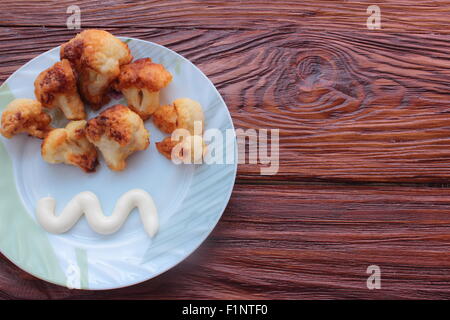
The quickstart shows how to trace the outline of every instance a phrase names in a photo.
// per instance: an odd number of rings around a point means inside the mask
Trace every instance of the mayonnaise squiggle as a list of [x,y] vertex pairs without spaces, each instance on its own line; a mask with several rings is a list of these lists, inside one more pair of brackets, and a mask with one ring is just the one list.
[[113,214],[109,216],[104,215],[101,207],[100,202],[95,194],[91,192],[83,192],[74,197],[67,205],[59,216],[55,215],[56,200],[50,197],[43,198],[39,200],[36,209],[37,219],[44,229],[52,233],[63,233],[71,229],[84,213],[91,228],[98,233],[103,234],[110,234],[116,232],[123,224],[133,209],[138,207],[145,231],[152,237],[156,234],[159,226],[157,211],[156,207],[152,198],[146,191],[139,189],[135,189],[129,191],[120,197],[116,204]]

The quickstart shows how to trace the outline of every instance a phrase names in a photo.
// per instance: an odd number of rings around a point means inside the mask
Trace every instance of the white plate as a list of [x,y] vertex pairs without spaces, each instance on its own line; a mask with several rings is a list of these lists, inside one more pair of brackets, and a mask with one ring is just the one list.
[[[110,289],[132,285],[152,278],[175,266],[189,255],[205,240],[219,220],[229,200],[236,176],[237,162],[230,164],[175,165],[157,152],[154,143],[166,137],[149,120],[145,125],[152,135],[149,149],[129,157],[127,170],[120,172],[114,172],[108,169],[102,158],[95,174],[85,174],[78,168],[62,164],[51,165],[43,161],[40,155],[40,140],[22,135],[9,139],[0,138],[0,251],[19,267],[37,277],[59,285],[85,289]],[[99,198],[106,215],[111,213],[118,198],[124,193],[136,187],[149,191],[155,201],[160,219],[159,233],[151,240],[144,231],[138,212],[134,211],[120,230],[113,235],[103,236],[92,231],[84,217],[67,233],[60,235],[49,234],[36,222],[35,207],[39,198],[52,195],[57,201],[57,213],[61,211],[74,196],[83,191],[93,191]],[[226,105],[210,80],[196,67],[186,59],[169,49],[147,41],[121,37],[122,41],[127,42],[135,59],[149,57],[155,62],[163,64],[173,75],[173,82],[161,92],[161,104],[169,103],[178,98],[188,97],[200,102],[205,112],[205,129],[218,128],[224,135],[227,129],[235,130]],[[59,60],[59,47],[48,51],[32,60],[15,72],[0,88],[0,112],[13,98],[35,98],[33,83],[38,74]],[[236,150],[236,140],[232,139],[228,143],[228,150]],[[117,103],[126,104],[125,100],[119,99],[111,102],[99,111]]]

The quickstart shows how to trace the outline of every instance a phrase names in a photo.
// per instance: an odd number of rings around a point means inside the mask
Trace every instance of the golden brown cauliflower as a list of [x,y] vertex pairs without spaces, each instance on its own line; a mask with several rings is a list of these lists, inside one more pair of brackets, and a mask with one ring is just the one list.
[[173,104],[171,105],[166,105],[162,106],[156,110],[154,114],[152,119],[154,123],[162,132],[170,134],[177,128],[177,122],[178,114],[176,109]]
[[109,101],[107,94],[109,88],[112,83],[120,74],[120,66],[130,63],[133,58],[127,45],[107,31],[91,29],[80,32],[77,36],[61,46],[60,58],[69,60],[79,76],[78,85],[82,98],[89,102],[92,108],[97,109]]
[[[188,98],[181,98],[174,101],[172,105],[163,106],[157,109],[153,115],[153,122],[163,132],[170,134],[176,129],[186,129],[193,135],[202,133],[204,125],[204,114],[201,105],[197,102]],[[202,128],[202,132],[194,132],[194,126],[195,122],[199,122]]]
[[65,128],[59,128],[50,132],[43,142],[41,148],[41,152],[43,159],[47,162],[52,164],[63,163],[76,166],[87,172],[94,172],[98,162],[97,152],[95,146],[88,141],[86,137],[85,130],[87,123],[85,120],[71,121]]
[[[204,126],[204,115],[201,105],[197,102],[188,98],[181,98],[174,101],[172,105],[168,105],[162,106],[155,111],[153,115],[153,122],[160,130],[171,135],[177,129],[186,129],[190,135],[176,141],[169,137],[155,144],[159,152],[169,159],[175,160],[181,160],[185,162],[190,158],[191,163],[197,163],[204,155],[206,151],[206,146],[203,141],[202,137]],[[195,125],[200,125],[198,132],[195,132]],[[173,149],[178,145],[178,148],[172,153]],[[176,159],[173,159],[173,155]]]
[[201,161],[206,154],[207,148],[201,136],[197,135],[187,136],[176,141],[169,137],[165,138],[163,141],[155,143],[157,150],[169,160],[178,160],[181,164],[181,162],[188,163],[201,163]]
[[126,166],[126,160],[128,156],[137,151],[145,150],[149,144],[149,132],[145,129],[143,121],[137,114],[124,105],[116,105],[107,109],[101,113],[95,118],[89,120],[86,130],[88,139],[99,149],[108,165],[111,170],[118,171],[123,170]]
[[116,85],[116,90],[121,91],[127,100],[129,106],[132,110],[140,115],[143,120],[148,120],[159,106],[159,91],[166,86],[172,81],[172,74],[166,70],[163,65],[154,63],[150,58],[143,58],[127,65],[121,66],[121,72]]
[[51,67],[40,73],[34,82],[36,99],[46,108],[60,108],[68,120],[78,120],[85,119],[86,115],[84,110],[84,106],[78,93],[76,77],[68,60],[64,59],[61,61],[56,63]]
[[41,103],[35,100],[29,99],[16,99],[9,103],[2,114],[0,133],[8,139],[19,133],[27,133],[32,136],[43,139],[52,129],[50,125],[52,119],[48,114],[43,111]]

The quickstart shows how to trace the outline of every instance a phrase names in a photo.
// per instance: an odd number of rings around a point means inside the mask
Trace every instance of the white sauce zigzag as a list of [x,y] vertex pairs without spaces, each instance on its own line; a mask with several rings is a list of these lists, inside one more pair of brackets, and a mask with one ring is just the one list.
[[44,229],[52,233],[63,233],[71,229],[84,214],[91,228],[98,233],[103,234],[110,234],[116,232],[123,224],[133,209],[138,207],[143,225],[146,232],[152,237],[156,234],[159,226],[157,211],[156,207],[152,198],[146,191],[139,189],[135,189],[127,192],[121,196],[117,202],[112,215],[108,216],[104,216],[99,200],[95,194],[91,192],[82,192],[75,196],[67,205],[59,216],[55,215],[56,200],[51,197],[42,198],[38,202],[36,210],[37,215],[37,219]]

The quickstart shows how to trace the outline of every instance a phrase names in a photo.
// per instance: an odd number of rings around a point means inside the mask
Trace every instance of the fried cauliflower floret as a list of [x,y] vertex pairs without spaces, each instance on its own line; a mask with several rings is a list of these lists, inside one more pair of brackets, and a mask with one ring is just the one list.
[[34,82],[35,90],[35,95],[38,101],[46,108],[60,108],[68,120],[78,120],[85,119],[86,115],[84,110],[84,106],[78,93],[76,77],[68,60],[64,59],[61,61],[56,63],[51,67],[40,73]]
[[153,122],[162,132],[170,134],[177,128],[177,117],[178,119],[177,111],[173,104],[171,105],[166,105],[162,106],[155,111],[152,118]]
[[82,98],[88,102],[92,108],[97,109],[109,101],[107,94],[109,88],[112,83],[120,75],[120,67],[131,62],[133,58],[127,45],[107,31],[91,29],[80,32],[77,36],[61,46],[60,55],[61,59],[65,59],[69,60],[79,76],[78,85]]
[[116,90],[121,91],[127,100],[129,106],[132,110],[140,115],[143,120],[148,120],[159,106],[159,94],[160,90],[167,86],[172,80],[172,75],[160,64],[153,63],[150,58],[143,58],[122,67],[121,68],[121,72],[116,85]]
[[163,132],[170,134],[176,129],[187,129],[192,135],[197,134],[201,134],[201,132],[194,132],[195,124],[201,124],[201,130],[203,130],[204,124],[204,114],[201,105],[197,102],[188,98],[181,98],[174,101],[172,105],[163,106],[157,109],[153,115],[153,122]]
[[[187,135],[181,139],[175,140],[171,137],[166,138],[162,141],[155,144],[160,153],[170,160],[179,160],[185,163],[198,163],[202,158],[206,151],[206,146],[203,141],[202,136],[204,125],[204,115],[201,105],[197,102],[188,98],[182,98],[174,101],[172,105],[160,106],[153,115],[153,122],[160,130],[171,135],[176,129],[182,129],[186,130]],[[196,131],[196,125],[198,129]]]
[[49,163],[54,164],[63,163],[79,167],[86,172],[94,172],[98,162],[97,152],[94,145],[89,142],[86,137],[85,130],[87,123],[85,120],[71,121],[65,128],[60,128],[52,130],[44,140],[41,147],[41,153],[44,160]]
[[52,119],[48,114],[43,111],[41,103],[35,100],[29,99],[16,99],[9,103],[2,114],[0,133],[8,139],[19,133],[27,133],[32,136],[42,139],[53,129],[50,125]]
[[137,151],[145,150],[149,144],[149,132],[145,129],[143,121],[137,114],[124,105],[116,105],[107,109],[101,113],[95,118],[89,120],[86,130],[88,139],[92,143],[99,149],[110,169],[116,171],[122,171],[126,166],[126,160],[128,156]]
[[197,135],[182,137],[177,141],[172,139],[172,137],[167,137],[162,141],[156,143],[156,147],[159,152],[169,160],[175,160],[179,162],[190,163],[200,163],[205,155],[207,150],[207,147],[204,142],[201,136]]

